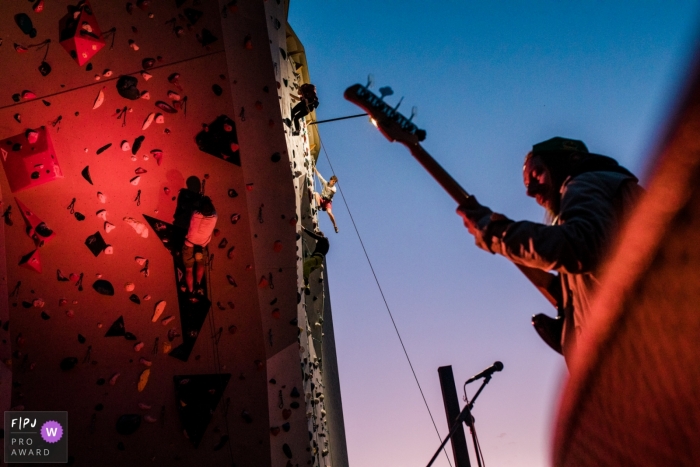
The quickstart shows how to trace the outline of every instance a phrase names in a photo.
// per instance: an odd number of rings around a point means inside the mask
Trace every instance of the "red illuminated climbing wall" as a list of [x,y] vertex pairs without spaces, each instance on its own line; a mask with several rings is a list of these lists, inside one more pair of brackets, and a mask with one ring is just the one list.
[[[282,85],[282,62],[269,41],[279,39],[268,29],[271,16],[285,29],[287,6],[283,0],[219,3],[188,0],[43,4],[14,0],[3,4],[0,25],[4,46],[0,48],[0,136],[4,170],[0,180],[6,269],[0,293],[8,289],[0,315],[4,365],[12,370],[12,392],[5,406],[29,410],[69,410],[70,461],[77,465],[232,465],[327,465],[328,446],[323,444],[322,383],[310,338],[301,285],[302,242],[296,237],[302,222],[313,223],[313,213],[302,210],[310,148],[304,136],[290,138],[283,120],[290,112],[278,103],[295,77],[288,75]],[[182,290],[184,269],[179,254],[190,211],[200,191],[211,197],[218,213],[217,231],[208,247],[209,268],[199,302],[192,303]],[[3,389],[9,386],[9,373],[2,371]]]

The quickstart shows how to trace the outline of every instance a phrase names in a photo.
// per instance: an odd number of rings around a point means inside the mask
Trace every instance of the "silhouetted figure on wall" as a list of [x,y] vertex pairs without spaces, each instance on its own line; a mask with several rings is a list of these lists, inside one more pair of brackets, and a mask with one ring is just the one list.
[[311,255],[304,260],[303,267],[303,272],[305,283],[305,285],[308,285],[308,280],[311,273],[322,266],[325,256],[329,250],[329,241],[320,230],[315,233],[305,228],[302,228],[304,232],[316,241],[315,249]]
[[[599,280],[600,268],[622,223],[643,191],[634,175],[610,157],[590,153],[582,141],[556,137],[535,145],[525,159],[523,174],[527,195],[536,199],[537,203],[546,209],[551,224],[547,225],[528,221],[515,222],[481,205],[473,198],[473,203],[460,206],[457,210],[479,247],[487,251],[500,254],[517,264],[560,273],[563,301],[560,305],[560,317],[540,320],[538,332],[548,344],[568,357],[575,346],[576,339],[586,328],[590,313],[591,302]],[[532,320],[537,329],[538,321]]]
[[300,129],[299,121],[319,106],[319,101],[316,92],[315,85],[306,83],[302,85],[299,90],[299,94],[301,98],[300,102],[295,106],[293,108],[291,114],[295,129],[292,134],[295,135],[299,135]]
[[[191,217],[188,230],[182,250],[182,259],[186,269],[185,278],[188,291],[192,294],[191,301],[198,301],[197,295],[204,295],[204,292],[198,290],[204,274],[204,248],[211,240],[217,221],[217,214],[209,197],[203,195]],[[196,275],[196,289],[194,282],[193,271]]]

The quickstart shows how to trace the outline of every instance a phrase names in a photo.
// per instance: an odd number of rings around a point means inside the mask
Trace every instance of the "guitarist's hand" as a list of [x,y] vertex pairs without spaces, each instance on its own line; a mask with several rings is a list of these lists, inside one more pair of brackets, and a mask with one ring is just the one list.
[[457,212],[462,218],[464,223],[468,230],[475,238],[476,245],[482,249],[491,253],[495,253],[499,248],[494,242],[498,244],[503,234],[512,221],[501,214],[492,212],[489,208],[479,204],[475,197],[471,196],[468,203],[462,204],[457,208]]
[[469,202],[460,205],[457,209],[457,213],[463,220],[465,226],[471,234],[476,236],[481,227],[483,227],[489,217],[491,216],[492,212],[489,208],[482,205],[478,202],[474,196],[469,196]]

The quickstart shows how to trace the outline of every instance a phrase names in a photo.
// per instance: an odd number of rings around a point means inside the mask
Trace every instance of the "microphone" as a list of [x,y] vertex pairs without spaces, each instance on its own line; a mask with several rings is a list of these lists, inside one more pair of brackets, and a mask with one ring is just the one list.
[[465,383],[465,385],[482,378],[489,378],[496,372],[502,371],[504,367],[503,363],[497,360],[493,365],[468,379]]

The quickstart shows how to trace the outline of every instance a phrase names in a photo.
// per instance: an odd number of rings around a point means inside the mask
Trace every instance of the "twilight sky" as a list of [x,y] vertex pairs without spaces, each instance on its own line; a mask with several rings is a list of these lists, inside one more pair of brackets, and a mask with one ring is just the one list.
[[[542,210],[524,194],[521,171],[523,157],[534,143],[559,135],[583,140],[592,152],[613,156],[644,180],[646,167],[682,86],[695,40],[700,8],[694,1],[586,2],[534,1],[457,2],[292,0],[289,21],[305,46],[312,80],[317,85],[320,102],[319,120],[359,113],[359,109],[342,98],[344,89],[374,73],[375,88],[391,85],[396,94],[386,100],[393,105],[405,95],[401,110],[408,116],[413,105],[419,109],[415,122],[428,133],[423,146],[480,202],[515,219],[543,220]],[[481,447],[489,466],[549,466],[550,441],[559,392],[566,373],[563,359],[541,342],[529,323],[531,314],[554,311],[508,260],[479,251],[455,214],[455,204],[399,143],[390,144],[365,118],[320,125],[321,136],[442,436],[447,432],[436,368],[452,364],[459,389],[466,379],[500,359],[505,365],[480,396],[474,411]],[[339,193],[332,203],[341,233],[335,235],[326,215],[321,214],[321,227],[331,239],[328,265],[348,448],[351,466],[425,466],[439,442]],[[332,173],[323,151],[317,165],[327,179]],[[434,465],[449,466],[444,454]],[[471,396],[479,385],[468,385]]]

